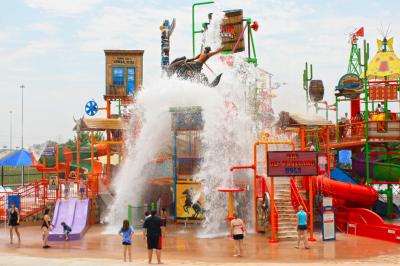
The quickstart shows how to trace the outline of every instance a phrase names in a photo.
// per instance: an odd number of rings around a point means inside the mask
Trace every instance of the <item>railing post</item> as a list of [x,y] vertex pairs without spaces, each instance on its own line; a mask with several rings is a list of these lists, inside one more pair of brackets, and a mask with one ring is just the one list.
[[269,241],[269,243],[276,243],[278,242],[276,236],[277,231],[275,217],[275,210],[274,205],[275,207],[274,194],[275,194],[274,187],[274,177],[270,177],[271,179],[271,190],[270,188],[271,194],[271,230],[271,238]]
[[330,164],[330,155],[331,157],[330,148],[330,129],[328,125],[326,128],[326,146],[325,144],[326,148],[327,160],[327,175],[330,179],[330,169],[331,165]]
[[313,208],[313,191],[312,176],[309,176],[309,207],[310,225],[310,230],[309,241],[316,241],[313,235],[314,233],[314,225]]
[[338,96],[336,96],[335,99],[336,115],[336,128],[335,133],[336,141],[338,144],[339,140],[339,127],[338,112],[339,111],[338,108]]
[[128,205],[128,218],[129,224],[133,226],[132,211],[133,206],[129,204]]
[[46,179],[44,179],[42,185],[43,183],[43,201],[45,207],[46,205],[47,189],[47,183]]
[[254,144],[253,151],[254,166],[253,171],[254,175],[253,182],[253,187],[254,195],[253,193],[254,207],[254,226],[257,232],[257,224],[258,224],[257,220],[258,216],[257,207],[257,169],[257,144],[258,143]]
[[91,175],[90,173],[91,181],[91,222],[92,226],[95,222],[95,212],[94,207],[95,209],[94,198],[94,186],[95,188],[94,179],[94,147],[95,143],[94,132],[95,131],[91,130]]
[[301,127],[300,130],[300,140],[301,150],[304,151],[306,146],[305,139],[305,131],[304,127]]

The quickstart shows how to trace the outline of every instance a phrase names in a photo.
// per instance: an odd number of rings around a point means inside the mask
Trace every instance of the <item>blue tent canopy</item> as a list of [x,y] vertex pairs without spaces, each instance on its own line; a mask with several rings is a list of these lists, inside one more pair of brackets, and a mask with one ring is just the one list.
[[28,166],[32,165],[32,154],[25,150],[20,150],[12,154],[1,160],[0,161],[0,166]]

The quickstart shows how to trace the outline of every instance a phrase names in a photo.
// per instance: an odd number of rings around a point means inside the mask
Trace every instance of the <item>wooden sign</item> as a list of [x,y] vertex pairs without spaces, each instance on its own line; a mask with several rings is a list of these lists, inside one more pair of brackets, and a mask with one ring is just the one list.
[[276,177],[299,176],[314,176],[318,175],[318,161],[316,152],[308,151],[269,151],[267,157],[267,162],[268,166],[267,171],[268,176]]
[[396,100],[397,98],[397,94],[399,85],[379,85],[375,86],[370,86],[369,89],[369,99],[374,101],[377,100]]
[[119,57],[114,57],[112,62],[114,63],[112,64],[127,64],[134,65],[135,63],[134,59],[132,58],[134,57],[129,57],[117,56]]

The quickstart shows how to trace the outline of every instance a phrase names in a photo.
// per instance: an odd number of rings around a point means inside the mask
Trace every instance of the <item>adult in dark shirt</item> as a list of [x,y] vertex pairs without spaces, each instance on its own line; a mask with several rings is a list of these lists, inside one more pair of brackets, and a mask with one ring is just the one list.
[[144,240],[146,236],[147,238],[148,256],[148,260],[149,264],[151,264],[153,252],[154,249],[156,249],[156,253],[158,264],[161,264],[161,257],[162,241],[162,237],[164,234],[164,228],[161,217],[156,216],[156,211],[152,211],[150,217],[146,219],[145,220],[143,226],[143,238]]

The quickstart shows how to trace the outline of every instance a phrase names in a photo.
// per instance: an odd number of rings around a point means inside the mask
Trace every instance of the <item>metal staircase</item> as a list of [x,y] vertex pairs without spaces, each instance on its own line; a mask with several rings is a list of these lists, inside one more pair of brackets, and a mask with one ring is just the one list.
[[23,220],[30,216],[35,214],[41,211],[46,207],[47,193],[47,182],[41,180],[36,182],[30,183],[23,186],[12,192],[6,192],[0,194],[0,221],[4,221],[6,219],[7,211],[7,199],[8,195],[20,195],[20,206],[19,208],[21,220]]
[[290,179],[288,178],[282,178],[280,179],[276,179],[275,184],[275,205],[279,214],[279,220],[278,239],[292,239],[297,238],[297,217],[292,205]]

